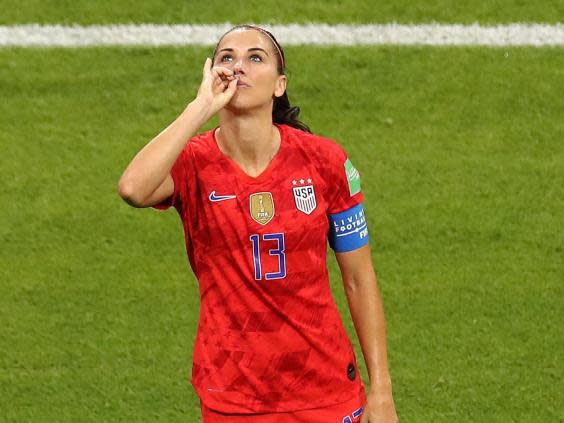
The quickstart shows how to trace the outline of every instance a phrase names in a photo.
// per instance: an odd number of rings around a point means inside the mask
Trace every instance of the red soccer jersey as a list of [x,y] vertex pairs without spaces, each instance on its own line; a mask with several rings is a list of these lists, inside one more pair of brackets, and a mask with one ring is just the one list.
[[275,124],[281,133],[280,148],[264,172],[257,177],[250,177],[232,160],[221,152],[214,137],[216,128],[192,137],[170,170],[175,186],[173,196],[153,207],[164,210],[174,204],[182,220],[188,257],[192,269],[198,280],[200,293],[200,316],[194,348],[191,382],[202,402],[211,408],[230,413],[250,413],[292,411],[333,405],[365,394],[354,351],[331,293],[326,260],[330,216],[359,205],[364,199],[359,187],[351,189],[351,165],[344,150],[334,141],[281,124]]

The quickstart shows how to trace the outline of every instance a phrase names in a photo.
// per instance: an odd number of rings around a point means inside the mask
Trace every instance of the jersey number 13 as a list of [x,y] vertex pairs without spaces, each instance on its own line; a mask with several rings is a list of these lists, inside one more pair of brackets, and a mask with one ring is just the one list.
[[[264,279],[268,280],[285,278],[286,274],[286,267],[285,246],[284,233],[273,233],[269,234],[262,234],[262,241],[276,241],[276,247],[268,250],[269,255],[274,256],[278,256],[278,272],[268,272],[264,274]],[[260,234],[254,234],[249,237],[252,244],[255,280],[259,280],[263,279],[262,268],[260,253]]]

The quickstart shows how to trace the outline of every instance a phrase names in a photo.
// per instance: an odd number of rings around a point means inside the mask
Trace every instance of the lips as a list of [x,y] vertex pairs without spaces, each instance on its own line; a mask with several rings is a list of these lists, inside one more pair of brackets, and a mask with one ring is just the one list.
[[238,81],[237,82],[237,86],[244,87],[249,87],[249,85],[245,83],[245,82],[240,79],[240,77],[236,75],[235,77]]

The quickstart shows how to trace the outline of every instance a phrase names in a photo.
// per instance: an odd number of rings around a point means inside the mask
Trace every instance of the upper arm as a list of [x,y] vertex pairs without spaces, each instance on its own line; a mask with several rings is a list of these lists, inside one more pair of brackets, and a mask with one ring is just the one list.
[[334,151],[330,167],[331,173],[328,179],[332,188],[332,194],[329,199],[327,212],[329,223],[329,231],[328,238],[330,246],[334,251],[341,271],[344,283],[349,286],[355,282],[361,280],[374,272],[372,264],[367,223],[363,205],[364,196],[361,190],[360,173],[353,165],[346,152],[342,147],[338,146]]
[[330,246],[337,254],[355,250],[368,244],[369,235],[363,205],[364,196],[360,186],[360,173],[354,167],[344,150],[339,145],[329,157],[329,172],[326,177],[328,186],[327,213],[329,224],[329,231],[328,238]]
[[169,173],[163,182],[151,195],[145,202],[144,207],[153,207],[160,210],[166,210],[173,205],[179,212],[187,206],[187,191],[193,182],[194,176],[194,171],[190,151],[192,144],[190,141],[175,161]]
[[[163,180],[150,194],[145,197],[145,191],[141,195],[142,190],[137,189],[123,176],[118,184],[118,189],[121,197],[131,206],[140,208],[151,207],[158,209],[165,210],[174,205],[179,211],[184,207],[186,200],[186,191],[191,184],[187,179],[193,176],[190,151],[192,143],[188,142],[175,161]],[[148,188],[145,184],[144,188]]]
[[119,194],[126,203],[133,207],[140,208],[149,207],[163,202],[174,193],[174,181],[169,173],[157,188],[145,198],[140,197],[139,193],[135,193],[128,181],[124,182],[122,177],[118,184],[118,190]]
[[167,199],[171,198],[174,192],[175,185],[172,177],[169,172],[164,180],[153,192],[142,204],[141,207],[151,207],[161,203],[165,203]]

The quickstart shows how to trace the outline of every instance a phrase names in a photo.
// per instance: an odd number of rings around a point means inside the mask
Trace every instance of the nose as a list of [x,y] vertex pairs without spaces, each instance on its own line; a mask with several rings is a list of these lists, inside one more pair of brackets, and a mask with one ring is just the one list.
[[233,70],[235,74],[242,73],[244,73],[243,68],[243,60],[242,58],[238,58],[233,64]]

